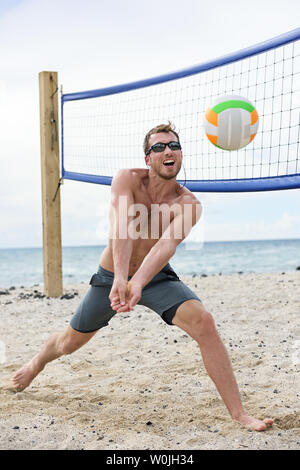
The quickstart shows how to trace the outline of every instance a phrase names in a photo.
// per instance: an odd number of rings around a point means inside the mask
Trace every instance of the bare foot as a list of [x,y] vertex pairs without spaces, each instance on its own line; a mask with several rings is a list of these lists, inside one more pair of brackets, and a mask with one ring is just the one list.
[[257,431],[264,431],[268,428],[274,423],[273,419],[269,418],[263,419],[265,420],[260,420],[247,415],[243,415],[242,417],[236,419],[239,423],[248,428]]
[[17,392],[18,391],[22,391],[27,387],[29,386],[32,381],[38,374],[42,369],[38,364],[35,358],[33,358],[29,363],[25,365],[16,372],[12,378],[13,385]]

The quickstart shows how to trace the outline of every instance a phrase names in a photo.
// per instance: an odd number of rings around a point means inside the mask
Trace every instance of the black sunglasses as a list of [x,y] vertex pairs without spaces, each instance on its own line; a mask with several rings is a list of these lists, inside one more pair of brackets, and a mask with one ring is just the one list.
[[173,141],[172,141],[168,143],[157,143],[152,146],[146,151],[146,155],[149,155],[152,150],[156,153],[159,153],[164,151],[167,145],[172,151],[181,150],[181,146],[179,142]]

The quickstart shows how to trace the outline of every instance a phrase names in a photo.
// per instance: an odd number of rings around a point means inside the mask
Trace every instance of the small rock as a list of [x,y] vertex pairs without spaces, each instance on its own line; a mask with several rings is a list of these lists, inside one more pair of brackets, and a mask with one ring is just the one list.
[[37,298],[41,299],[45,297],[45,295],[38,292],[35,292],[35,295],[34,293],[33,298]]
[[150,421],[149,421],[145,424],[148,426],[150,426],[154,424]]
[[74,298],[74,294],[65,294],[61,296],[60,299],[68,299],[66,300],[72,299]]
[[0,290],[0,295],[9,295],[10,293],[7,289],[5,290]]

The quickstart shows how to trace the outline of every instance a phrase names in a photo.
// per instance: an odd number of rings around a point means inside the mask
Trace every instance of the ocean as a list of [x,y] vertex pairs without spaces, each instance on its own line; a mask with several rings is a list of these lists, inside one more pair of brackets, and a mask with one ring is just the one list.
[[[247,273],[285,272],[300,269],[300,239],[288,239],[286,240],[237,241],[195,243],[186,245],[182,244],[178,247],[176,253],[170,262],[171,265],[178,275],[201,275]],[[42,248],[12,248],[10,249],[0,249],[0,288],[8,288],[12,286],[30,286],[43,284],[43,271]],[[92,274],[96,271],[101,254],[106,246],[79,246],[77,247],[63,247],[63,278],[64,284],[88,283]]]

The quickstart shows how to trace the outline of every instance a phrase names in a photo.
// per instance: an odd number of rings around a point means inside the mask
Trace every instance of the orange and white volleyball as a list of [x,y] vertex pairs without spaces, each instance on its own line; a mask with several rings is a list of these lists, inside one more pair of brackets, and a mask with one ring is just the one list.
[[220,96],[206,111],[204,121],[204,126],[206,135],[210,142],[216,146],[224,150],[238,150],[248,145],[255,137],[258,130],[259,122],[258,114],[254,105],[247,99],[243,97],[235,95]]

